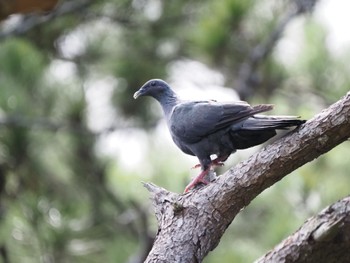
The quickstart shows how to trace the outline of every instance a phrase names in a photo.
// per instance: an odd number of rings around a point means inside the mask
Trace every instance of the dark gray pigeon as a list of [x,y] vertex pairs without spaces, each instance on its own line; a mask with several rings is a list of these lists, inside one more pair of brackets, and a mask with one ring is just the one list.
[[[241,101],[229,103],[225,102],[207,101],[186,101],[179,99],[175,93],[164,80],[156,79],[152,79],[145,83],[134,95],[135,100],[141,96],[150,96],[154,98],[161,104],[172,138],[175,143],[184,153],[195,156],[199,159],[200,164],[194,167],[201,167],[202,171],[185,189],[185,193],[195,186],[200,183],[208,184],[205,178],[212,166],[221,166],[232,153],[239,149],[245,149],[262,143],[276,135],[276,129],[285,129],[292,126],[298,126],[306,121],[289,116],[273,116],[255,115],[257,114],[271,110],[274,106],[265,104],[255,106],[251,106],[247,103]],[[211,155],[216,155],[217,159],[211,160]]]

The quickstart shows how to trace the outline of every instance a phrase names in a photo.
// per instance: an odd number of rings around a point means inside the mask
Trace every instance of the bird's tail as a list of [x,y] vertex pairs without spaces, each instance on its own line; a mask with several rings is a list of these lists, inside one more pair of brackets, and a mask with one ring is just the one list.
[[305,120],[302,120],[295,116],[269,116],[259,115],[255,115],[245,121],[242,126],[242,129],[254,131],[272,129],[286,129],[290,127],[297,126],[301,125],[301,124],[305,123]]
[[294,126],[298,126],[304,123],[306,120],[301,120],[297,117],[291,116],[272,116],[254,115],[246,120],[231,128],[230,137],[233,145],[235,149],[245,149],[265,142],[271,138],[276,135],[276,130],[281,129],[283,130]]

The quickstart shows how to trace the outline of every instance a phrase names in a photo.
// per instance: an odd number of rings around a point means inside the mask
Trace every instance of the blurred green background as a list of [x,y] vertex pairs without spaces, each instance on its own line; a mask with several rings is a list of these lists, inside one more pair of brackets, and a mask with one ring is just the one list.
[[[315,7],[302,5],[303,1],[242,0],[200,1],[123,0],[63,1],[53,15],[13,15],[0,23],[0,262],[63,262],[104,262],[131,263],[142,262],[150,247],[157,228],[148,194],[140,182],[150,181],[174,192],[182,192],[191,177],[198,172],[189,169],[197,162],[196,158],[185,156],[171,141],[157,104],[146,98],[135,101],[131,96],[144,82],[152,78],[164,78],[184,97],[198,98],[204,96],[226,100],[243,99],[252,104],[271,103],[276,105],[273,114],[300,115],[307,120],[347,93],[350,85],[349,50],[346,44],[339,45],[327,22],[337,19],[340,8],[335,11],[326,4],[341,5],[342,1],[319,1]],[[309,217],[327,205],[349,194],[350,144],[346,142],[327,154],[302,167],[260,195],[240,214],[228,229],[218,247],[203,262],[252,262],[294,231]],[[218,174],[257,151],[257,147],[233,155]],[[77,5],[62,16],[58,11],[73,1]]]

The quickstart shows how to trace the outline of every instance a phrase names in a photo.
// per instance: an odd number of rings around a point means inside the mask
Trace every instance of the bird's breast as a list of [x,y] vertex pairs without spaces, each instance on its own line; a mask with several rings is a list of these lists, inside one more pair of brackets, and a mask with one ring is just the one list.
[[185,153],[193,156],[195,155],[192,150],[191,151],[190,145],[188,145],[180,140],[175,136],[172,136],[172,138],[174,142],[178,147],[179,149]]

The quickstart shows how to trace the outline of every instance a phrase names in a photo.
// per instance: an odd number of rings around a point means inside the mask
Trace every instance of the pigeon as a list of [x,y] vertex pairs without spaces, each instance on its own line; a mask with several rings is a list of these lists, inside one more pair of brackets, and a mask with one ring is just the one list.
[[[302,125],[306,121],[293,116],[274,116],[260,115],[258,114],[272,109],[274,105],[266,104],[252,106],[243,101],[231,102],[220,102],[213,100],[201,100],[195,101],[181,100],[165,81],[158,79],[153,79],[146,82],[133,96],[135,100],[141,96],[148,96],[152,97],[158,101],[162,107],[169,131],[174,142],[184,153],[197,157],[200,163],[194,167],[201,167],[201,173],[196,177],[192,181],[185,189],[185,193],[192,189],[199,184],[208,184],[209,183],[205,178],[213,167],[218,166],[222,166],[229,156],[237,150],[249,148],[263,143],[276,135],[276,130]],[[217,157],[212,159],[211,156]]]

